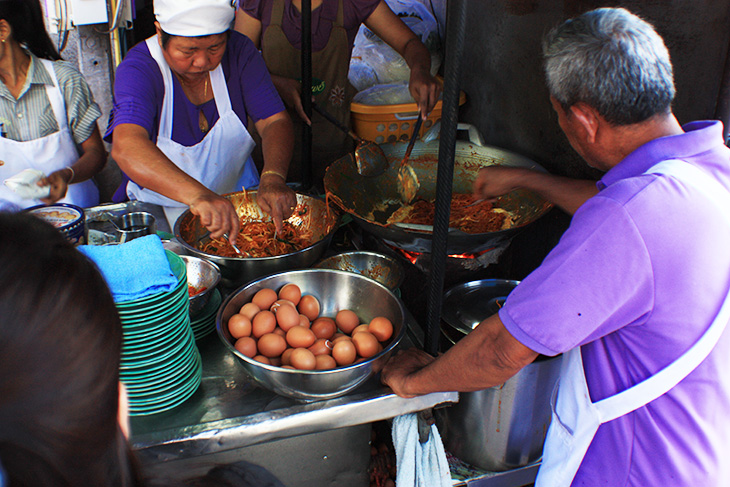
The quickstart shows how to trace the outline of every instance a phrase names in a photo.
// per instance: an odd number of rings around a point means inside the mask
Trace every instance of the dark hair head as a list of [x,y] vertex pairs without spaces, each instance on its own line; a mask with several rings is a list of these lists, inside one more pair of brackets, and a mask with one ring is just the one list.
[[579,102],[583,102],[594,108],[610,123],[617,125],[626,125],[642,122],[658,114],[669,114],[675,93],[672,67],[669,54],[662,39],[650,24],[623,8],[600,8],[583,14],[564,23],[550,32],[543,43],[547,83],[551,95],[566,109]]
[[96,266],[78,251],[51,225],[27,213],[12,214],[0,212],[0,255],[4,256],[0,270],[0,426],[0,457],[10,485],[39,486],[102,486],[107,485],[130,486],[137,483],[127,443],[118,425],[119,372],[122,338],[122,328],[110,291]]
[[52,60],[59,60],[61,57],[46,31],[42,10],[38,0],[0,0],[0,19],[6,20],[11,26],[13,39],[21,45],[25,47],[37,57]]

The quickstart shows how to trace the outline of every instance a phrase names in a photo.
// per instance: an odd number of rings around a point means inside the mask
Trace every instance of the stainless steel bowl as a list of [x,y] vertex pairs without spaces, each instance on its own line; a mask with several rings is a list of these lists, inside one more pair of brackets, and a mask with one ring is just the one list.
[[[208,231],[201,225],[198,217],[187,210],[178,218],[174,226],[174,234],[177,239],[190,254],[214,262],[221,269],[223,285],[233,288],[238,287],[262,276],[287,270],[306,268],[318,260],[327,248],[338,225],[340,215],[336,210],[328,209],[325,201],[306,195],[297,193],[297,202],[303,210],[302,214],[296,213],[287,220],[294,225],[312,231],[314,244],[299,251],[279,256],[258,258],[246,257],[222,257],[200,251],[198,247],[210,239]],[[257,205],[256,190],[225,195],[233,204],[240,216],[250,220],[264,220],[270,217]]]
[[[263,387],[283,396],[306,401],[329,399],[343,395],[354,389],[375,373],[379,371],[405,334],[405,312],[401,302],[386,286],[360,275],[344,271],[324,269],[307,269],[279,273],[255,281],[237,290],[226,299],[217,315],[216,322],[217,332],[227,349],[238,358],[248,376]],[[319,299],[321,306],[320,316],[334,317],[339,309],[352,309],[364,323],[377,316],[384,316],[392,321],[394,328],[393,336],[381,352],[362,362],[329,370],[307,371],[288,369],[261,363],[247,357],[236,350],[227,326],[228,319],[250,300],[257,291],[265,287],[278,290],[287,283],[297,284],[304,294],[311,294]]]
[[337,254],[324,259],[315,265],[316,268],[331,269],[336,269],[356,273],[375,280],[386,286],[391,290],[397,289],[403,281],[404,275],[403,267],[393,258],[381,253],[362,251],[354,251]]
[[202,310],[208,302],[219,282],[221,278],[221,272],[217,265],[207,260],[192,256],[180,255],[181,259],[185,262],[186,268],[188,285],[196,288],[205,287],[206,289],[201,292],[189,297],[189,313],[194,314]]

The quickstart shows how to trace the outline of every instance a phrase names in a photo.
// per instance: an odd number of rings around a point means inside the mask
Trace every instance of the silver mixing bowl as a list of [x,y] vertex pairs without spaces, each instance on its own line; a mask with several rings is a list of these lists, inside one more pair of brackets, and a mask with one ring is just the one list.
[[[375,373],[379,371],[405,334],[405,312],[401,301],[385,286],[361,275],[343,271],[323,269],[306,269],[284,272],[259,279],[237,290],[226,299],[217,315],[216,322],[217,332],[227,349],[238,358],[248,376],[263,387],[283,396],[306,401],[329,399],[343,395],[354,389]],[[394,333],[381,352],[362,362],[329,370],[307,371],[295,370],[264,364],[247,357],[236,350],[227,326],[228,319],[250,300],[257,291],[266,287],[277,291],[286,283],[294,283],[302,289],[302,293],[314,295],[321,302],[320,316],[334,317],[339,309],[352,309],[364,323],[377,316],[387,317],[393,323]]]
[[[328,209],[325,201],[297,192],[298,208],[288,221],[295,226],[312,231],[314,244],[301,250],[280,256],[256,258],[248,257],[223,257],[203,252],[197,248],[210,239],[209,232],[201,225],[198,217],[187,210],[178,218],[174,226],[174,235],[189,254],[214,262],[221,270],[223,286],[235,288],[262,276],[287,270],[307,268],[319,259],[326,250],[338,225],[340,215],[336,210]],[[223,195],[230,200],[240,216],[247,220],[266,220],[270,218],[257,204],[256,191],[246,191]]]
[[328,257],[318,263],[313,267],[327,269],[338,269],[363,275],[379,282],[392,290],[398,289],[404,278],[404,271],[402,266],[393,258],[382,253],[363,251],[352,251],[338,254]]

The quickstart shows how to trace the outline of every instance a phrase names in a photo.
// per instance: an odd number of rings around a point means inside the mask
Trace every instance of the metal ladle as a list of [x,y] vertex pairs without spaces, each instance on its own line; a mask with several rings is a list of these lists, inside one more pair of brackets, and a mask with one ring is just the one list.
[[414,126],[413,132],[403,158],[398,169],[397,184],[398,193],[403,203],[410,204],[415,197],[420,186],[417,176],[414,169],[408,162],[411,153],[420,130],[423,120],[419,111],[418,119]]
[[380,175],[385,171],[388,165],[387,159],[381,147],[374,142],[362,139],[337,119],[317,104],[312,103],[312,107],[325,118],[354,139],[358,143],[354,152],[358,173],[363,176],[372,177]]

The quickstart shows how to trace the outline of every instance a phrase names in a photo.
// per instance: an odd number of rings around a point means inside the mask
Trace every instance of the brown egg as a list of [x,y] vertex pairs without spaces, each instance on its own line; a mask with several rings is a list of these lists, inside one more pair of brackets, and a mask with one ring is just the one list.
[[282,368],[296,370],[295,367],[294,367],[290,365],[282,365]]
[[336,334],[331,340],[333,344],[337,343],[341,341],[351,341],[351,337],[347,335],[341,334]]
[[257,355],[257,346],[256,342],[253,338],[249,337],[243,337],[238,339],[235,343],[234,347],[242,354],[250,358]]
[[237,339],[246,336],[251,336],[252,326],[250,319],[245,316],[241,314],[235,314],[228,320],[228,328],[230,333],[233,338]]
[[382,342],[388,340],[392,335],[394,329],[392,323],[388,318],[382,317],[376,317],[371,320],[369,324],[368,331],[374,335],[378,340]]
[[292,348],[288,348],[282,353],[281,358],[281,364],[284,365],[290,365],[291,363],[290,358],[292,353],[294,349]]
[[289,301],[296,305],[298,304],[301,298],[301,289],[297,285],[292,283],[288,283],[283,286],[279,291],[278,295],[280,299],[284,299]]
[[308,349],[316,356],[324,354],[330,355],[332,350],[333,344],[328,340],[324,338],[318,338]]
[[325,355],[316,355],[315,358],[316,362],[315,369],[318,370],[327,370],[335,368],[337,365],[336,361],[329,355],[323,354]]
[[352,336],[354,336],[355,333],[362,332],[368,332],[368,329],[369,325],[367,324],[361,324],[356,327],[356,328],[352,330],[351,335]]
[[268,310],[271,306],[278,298],[277,293],[272,289],[267,288],[263,288],[254,294],[251,302],[255,304],[262,310]]
[[320,304],[317,298],[311,295],[305,295],[301,297],[301,298],[297,306],[299,312],[303,314],[311,321],[315,320],[319,316],[320,310]]
[[286,340],[289,345],[294,348],[307,348],[314,344],[316,337],[310,329],[299,326],[294,326],[287,331]]
[[357,353],[360,357],[367,358],[371,357],[377,353],[379,344],[377,338],[369,332],[357,332],[352,337],[352,341],[355,346]]
[[279,326],[282,330],[287,331],[294,326],[298,326],[300,322],[299,313],[293,305],[281,305],[276,313],[276,320]]
[[257,343],[259,353],[267,357],[279,357],[288,346],[284,337],[275,333],[267,333],[260,337]]
[[360,324],[360,320],[352,310],[344,309],[338,312],[335,318],[335,322],[340,330],[349,335],[355,327],[356,328]]
[[243,305],[238,313],[246,316],[250,320],[254,319],[252,318],[262,309],[259,306],[251,302],[250,302]]
[[280,335],[285,337],[286,333],[284,330],[277,326],[272,333],[275,333]]
[[265,334],[273,332],[276,327],[276,318],[274,314],[266,309],[258,313],[252,320],[252,335],[257,338]]
[[333,336],[331,339],[331,341],[335,341],[339,338],[343,337],[347,337],[349,339],[350,337],[339,331],[337,331]]
[[278,299],[271,305],[270,310],[276,314],[277,310],[281,307],[284,306],[291,307],[295,309],[296,309],[296,306],[290,301],[283,299]]
[[304,327],[306,328],[310,328],[311,324],[310,320],[304,315],[300,313],[299,316],[299,321],[300,319],[299,325]]
[[291,354],[290,359],[291,365],[297,369],[302,370],[314,370],[316,365],[316,359],[313,353],[305,348],[295,348]]
[[334,344],[332,352],[332,356],[339,366],[349,365],[349,364],[353,363],[356,358],[356,350],[352,341],[348,340],[342,340]]
[[336,331],[336,326],[335,322],[332,318],[326,317],[319,317],[311,324],[311,329],[317,338],[322,338],[331,339],[334,335]]
[[273,358],[269,358],[269,361],[270,365],[276,366],[280,366],[282,365],[281,358],[279,357],[271,357]]
[[263,355],[257,355],[253,357],[253,360],[266,364],[271,365],[270,359],[267,357]]

